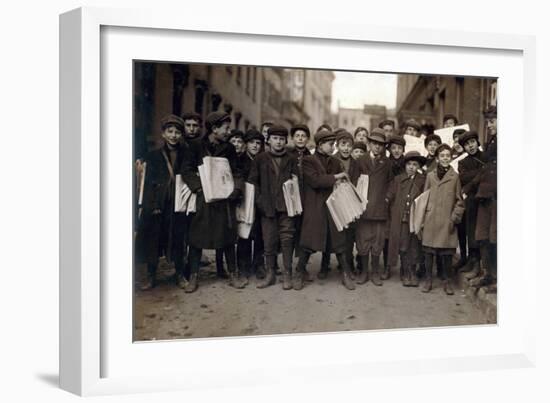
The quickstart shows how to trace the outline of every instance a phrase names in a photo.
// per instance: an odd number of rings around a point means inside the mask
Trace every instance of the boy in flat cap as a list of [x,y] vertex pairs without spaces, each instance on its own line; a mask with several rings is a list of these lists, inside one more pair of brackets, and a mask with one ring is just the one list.
[[[192,215],[189,232],[189,266],[190,270],[189,281],[185,288],[185,292],[194,292],[198,286],[198,275],[200,259],[203,249],[224,249],[230,278],[230,285],[237,288],[243,288],[247,282],[241,275],[236,267],[235,244],[237,240],[237,227],[235,211],[231,203],[242,198],[243,178],[237,160],[237,154],[233,145],[227,142],[231,120],[230,116],[223,112],[212,112],[207,116],[206,123],[207,135],[190,141],[189,146],[184,154],[184,161],[182,165],[182,178],[192,191],[197,194],[197,200],[196,213]],[[203,162],[203,158],[208,156],[226,158],[230,165],[235,184],[235,189],[228,199],[206,203],[197,169]]]
[[288,153],[286,147],[288,135],[288,130],[284,126],[274,125],[269,128],[268,133],[269,150],[257,156],[252,163],[249,179],[250,183],[254,184],[256,191],[256,205],[261,214],[261,222],[266,262],[266,275],[264,280],[257,284],[257,288],[264,288],[276,284],[276,264],[279,244],[281,249],[283,258],[283,289],[288,290],[292,288],[292,260],[295,230],[294,218],[288,216],[283,190],[283,183],[292,178],[292,174],[298,176],[298,169],[296,159]]
[[264,145],[267,149],[269,146],[269,145],[267,141],[268,135],[268,129],[275,124],[271,121],[264,121],[261,125],[260,129],[261,133],[264,138]]
[[184,138],[188,141],[201,136],[201,126],[202,118],[198,113],[194,112],[187,112],[182,115],[182,119],[184,122]]
[[[380,278],[379,261],[384,245],[388,215],[388,205],[386,201],[386,193],[393,178],[391,162],[385,154],[385,134],[382,129],[374,128],[368,137],[371,152],[358,159],[360,174],[365,174],[369,176],[368,200],[367,209],[356,223],[356,243],[363,270],[356,282],[360,284],[366,283],[370,279],[377,287],[382,285]],[[372,260],[372,266],[369,270],[369,254]]]
[[466,130],[464,129],[457,129],[453,131],[453,145],[452,158],[453,160],[459,157],[464,153],[464,149],[460,144],[459,140],[460,136],[466,132]]
[[453,127],[458,125],[459,122],[457,117],[453,114],[445,114],[443,118],[443,128]]
[[476,178],[485,164],[483,152],[479,150],[479,134],[475,131],[467,131],[460,136],[459,142],[468,155],[463,159],[458,162],[458,170],[463,192],[466,196],[465,203],[465,217],[464,222],[466,231],[468,250],[468,259],[466,264],[461,267],[460,272],[469,272],[466,276],[467,280],[478,276],[480,269],[480,256],[479,245],[475,238],[475,231],[478,207],[478,201],[475,197],[478,185]]
[[426,270],[426,280],[422,292],[429,292],[432,288],[432,276],[433,260],[437,257],[441,257],[443,287],[446,294],[450,295],[454,294],[450,280],[452,259],[458,245],[458,238],[456,226],[462,218],[464,210],[464,204],[462,198],[462,191],[459,176],[450,165],[452,148],[446,144],[442,144],[436,149],[437,167],[427,174],[424,191],[430,190],[430,193],[421,234]]
[[356,160],[362,156],[367,152],[367,148],[365,143],[356,141],[354,141],[352,148],[352,158]]
[[315,154],[303,157],[304,193],[304,199],[302,229],[300,240],[302,251],[297,267],[294,288],[298,290],[303,288],[303,274],[311,254],[318,251],[330,253],[336,253],[338,261],[342,269],[342,282],[347,289],[351,290],[356,289],[351,278],[351,269],[345,256],[346,248],[346,237],[344,232],[338,232],[326,205],[326,201],[332,192],[334,185],[341,180],[348,180],[348,176],[343,170],[341,162],[332,155],[334,147],[335,136],[330,130],[321,130],[315,134],[314,139],[316,146]]
[[442,143],[441,137],[435,134],[431,134],[425,137],[424,144],[426,149],[428,153],[425,164],[422,169],[427,173],[430,172],[437,167],[436,152],[437,149]]
[[399,256],[401,261],[402,282],[404,286],[418,286],[418,281],[416,275],[416,266],[422,256],[419,239],[415,234],[410,232],[410,210],[413,202],[423,191],[425,183],[425,177],[422,172],[421,167],[425,162],[425,158],[415,151],[409,151],[404,158],[406,167],[405,171],[394,178],[387,194],[387,199],[390,206],[390,224],[388,258],[388,263],[389,267],[396,267]]
[[[255,219],[248,239],[239,238],[237,244],[237,259],[238,265],[246,276],[254,275],[258,278],[265,278],[264,248],[261,227],[261,213],[256,209]],[[263,147],[264,138],[258,130],[254,129],[249,129],[245,134],[244,139],[246,146],[246,151],[242,157],[240,163],[243,173],[243,177],[248,178],[250,174],[252,163]]]
[[421,125],[414,119],[410,119],[405,122],[405,135],[409,135],[415,137],[421,137],[420,131],[421,129]]
[[384,119],[386,120],[381,121],[378,126],[380,128],[384,131],[387,140],[391,139],[389,138],[394,135],[395,127],[395,123],[394,121],[389,119]]
[[161,124],[163,143],[161,147],[150,152],[145,156],[146,168],[141,215],[139,219],[136,240],[137,261],[147,263],[147,277],[141,288],[143,290],[148,290],[154,287],[159,257],[165,255],[168,261],[175,262],[176,276],[176,283],[182,286],[184,277],[185,237],[187,226],[187,217],[185,213],[174,213],[175,197],[175,176],[185,157],[186,146],[181,141],[184,128],[184,123],[182,119],[174,115],[168,115],[162,119]]

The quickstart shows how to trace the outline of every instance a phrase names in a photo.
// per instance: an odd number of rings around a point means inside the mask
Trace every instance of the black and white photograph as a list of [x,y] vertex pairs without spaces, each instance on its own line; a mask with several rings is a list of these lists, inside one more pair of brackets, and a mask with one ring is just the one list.
[[134,262],[133,341],[140,341],[397,329],[497,324],[497,78],[318,69],[135,60],[133,64],[133,255]]

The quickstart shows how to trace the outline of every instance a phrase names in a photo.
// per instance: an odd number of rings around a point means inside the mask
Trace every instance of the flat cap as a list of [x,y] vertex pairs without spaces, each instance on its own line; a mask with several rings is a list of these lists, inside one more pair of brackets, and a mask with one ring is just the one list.
[[202,120],[201,115],[195,112],[186,112],[182,115],[182,119],[185,121],[185,120],[189,120],[191,119],[196,120],[199,122],[203,121]]
[[322,143],[323,142],[330,141],[334,141],[336,137],[334,133],[330,130],[325,129],[321,129],[315,133],[314,138],[315,144],[318,145]]
[[317,132],[321,131],[323,129],[327,130],[332,131],[332,127],[328,124],[324,123],[322,124],[318,127]]
[[410,119],[405,122],[405,128],[410,127],[412,127],[419,131],[420,131],[421,127],[421,125],[414,119]]
[[395,144],[405,147],[406,143],[404,138],[403,137],[399,135],[394,134],[390,136],[388,140],[388,146],[392,144]]
[[422,166],[426,163],[426,158],[422,156],[419,152],[415,151],[410,151],[405,154],[404,159],[405,163],[406,163],[411,160],[416,161]]
[[231,129],[229,136],[228,135],[228,140],[230,140],[235,137],[239,137],[244,140],[244,134],[241,130],[237,129],[233,129],[232,131]]
[[455,137],[459,137],[464,133],[467,131],[464,129],[455,129],[453,132],[453,139],[455,139]]
[[349,132],[344,129],[343,129],[337,133],[335,133],[336,137],[336,141],[337,143],[342,140],[348,140],[353,144],[354,138],[353,140],[353,136]]
[[367,147],[365,143],[360,141],[358,143],[357,141],[353,143],[352,150],[355,149],[361,149],[365,152],[367,151]]
[[447,113],[449,114],[445,114],[443,118],[443,122],[444,122],[450,119],[454,120],[455,123],[458,124],[458,118],[453,114]]
[[285,140],[288,136],[288,131],[286,127],[279,125],[273,125],[268,128],[268,138],[273,135],[286,137],[285,138]]
[[307,135],[309,138],[311,135],[311,134],[308,126],[304,124],[299,124],[292,126],[290,130],[290,135],[293,136],[294,136],[295,132],[299,130],[300,130],[304,131]]
[[378,142],[384,144],[386,144],[386,138],[385,134],[383,130],[379,128],[375,128],[367,135],[367,139],[370,141]]
[[425,148],[431,141],[435,141],[440,145],[442,144],[442,140],[440,136],[435,134],[431,134],[427,135],[424,141]]
[[497,116],[497,107],[495,106],[489,106],[484,112],[484,117],[487,119],[492,118],[496,118]]
[[175,115],[171,114],[162,118],[160,124],[161,122],[161,129],[164,130],[169,126],[172,125],[176,127],[181,131],[185,130],[184,129],[184,121],[179,117]]
[[389,125],[393,127],[391,128],[395,128],[395,123],[394,121],[389,119],[384,119],[386,120],[382,120],[379,124],[378,127],[382,129],[384,126]]
[[224,122],[231,122],[231,118],[229,114],[219,111],[215,111],[217,112],[211,112],[206,118],[205,124],[208,130],[214,126],[218,126],[222,124]]
[[254,140],[260,140],[262,144],[263,144],[265,140],[263,136],[258,130],[254,129],[250,129],[246,131],[244,138],[245,142],[248,142]]
[[479,145],[479,136],[477,132],[478,131],[471,130],[473,131],[468,131],[459,136],[458,142],[463,148],[464,146],[468,140],[472,139],[476,139]]

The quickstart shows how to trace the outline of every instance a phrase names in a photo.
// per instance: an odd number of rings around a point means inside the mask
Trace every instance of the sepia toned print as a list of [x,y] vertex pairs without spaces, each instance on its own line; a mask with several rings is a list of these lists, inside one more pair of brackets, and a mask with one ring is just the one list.
[[311,69],[134,61],[134,304],[134,341],[489,324],[496,323],[497,270],[496,264],[497,78],[490,78],[316,70]]

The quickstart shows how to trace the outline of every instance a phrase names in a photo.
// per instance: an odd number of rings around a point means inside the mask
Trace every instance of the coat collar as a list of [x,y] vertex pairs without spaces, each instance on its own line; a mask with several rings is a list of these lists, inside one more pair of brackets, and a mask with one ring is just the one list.
[[431,173],[434,177],[437,185],[439,186],[456,178],[457,174],[454,168],[450,167],[441,180],[440,181],[438,177],[436,168]]

